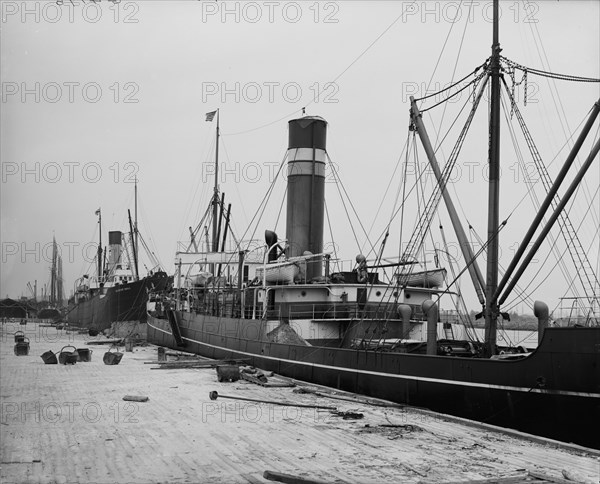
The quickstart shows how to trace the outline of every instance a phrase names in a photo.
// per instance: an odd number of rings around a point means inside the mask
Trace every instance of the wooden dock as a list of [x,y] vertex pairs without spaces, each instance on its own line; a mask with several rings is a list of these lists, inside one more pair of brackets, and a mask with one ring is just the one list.
[[[21,326],[8,323],[2,326],[0,355],[1,421],[1,483],[220,483],[319,482],[323,483],[576,482],[600,482],[600,452],[512,432],[434,413],[395,406],[372,405],[368,399],[341,392],[328,396],[333,391],[312,385],[302,387],[313,391],[298,393],[295,388],[260,386],[244,380],[219,384],[214,368],[186,368],[151,371],[152,366],[144,363],[158,358],[156,346],[137,347],[125,353],[119,365],[107,366],[101,361],[107,346],[85,344],[90,340],[100,339],[31,324]],[[93,350],[91,362],[79,362],[74,365],[45,365],[40,355],[49,350],[57,351],[67,345]],[[13,332],[22,329],[30,341],[29,356],[15,356]],[[238,400],[242,398],[302,405],[297,407]],[[125,396],[148,397],[148,401],[123,401]],[[216,390],[221,397],[211,401],[209,392]],[[310,406],[335,407],[337,412]]]

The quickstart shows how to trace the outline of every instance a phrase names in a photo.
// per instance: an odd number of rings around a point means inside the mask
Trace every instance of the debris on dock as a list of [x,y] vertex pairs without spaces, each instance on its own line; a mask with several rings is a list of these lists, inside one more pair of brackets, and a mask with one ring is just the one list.
[[145,402],[149,401],[149,397],[145,396],[126,395],[123,398],[124,401],[144,402]]

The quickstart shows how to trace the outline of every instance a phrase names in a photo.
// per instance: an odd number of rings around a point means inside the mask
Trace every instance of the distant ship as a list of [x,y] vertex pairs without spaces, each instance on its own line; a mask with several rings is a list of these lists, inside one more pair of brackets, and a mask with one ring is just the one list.
[[145,323],[147,318],[146,307],[149,291],[166,290],[172,279],[160,267],[157,261],[146,277],[140,278],[138,267],[138,241],[137,223],[133,226],[129,215],[130,227],[129,244],[124,245],[125,235],[120,231],[109,231],[108,256],[105,265],[102,255],[101,220],[101,210],[97,209],[96,214],[99,218],[100,233],[97,257],[97,273],[93,275],[85,275],[76,281],[75,293],[70,300],[66,320],[72,326],[98,331],[109,329],[114,323],[133,322]]

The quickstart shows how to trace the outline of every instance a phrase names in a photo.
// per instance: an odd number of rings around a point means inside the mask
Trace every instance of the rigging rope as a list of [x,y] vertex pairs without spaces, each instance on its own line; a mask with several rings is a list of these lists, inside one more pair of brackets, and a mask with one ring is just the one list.
[[[488,75],[488,71],[487,69],[483,71],[475,78],[453,94],[449,95],[448,97],[428,108],[423,109],[419,110],[423,113],[428,111],[448,101],[466,89],[473,85],[475,87],[479,82],[482,78]],[[442,92],[444,91],[439,91]]]
[[576,82],[600,82],[600,79],[561,74],[545,71],[524,66],[513,61],[503,56],[500,56],[501,60],[505,62],[509,66],[515,69],[522,70],[526,75],[527,73],[531,74],[554,79],[571,81]]
[[[477,77],[479,77],[487,71],[487,65],[489,58],[484,63],[477,67],[471,72],[458,81],[443,89],[437,92],[424,96],[420,98],[415,98],[415,101],[422,101],[441,94],[449,90],[458,85],[470,77],[476,75],[479,70],[486,67],[486,69]],[[461,91],[466,87],[473,83],[475,79],[465,85]],[[457,94],[456,92],[455,94],[446,99],[447,101],[451,97]],[[422,109],[421,112],[425,112],[427,110]]]
[[[376,253],[375,247],[371,244],[369,238],[368,233],[362,223],[358,215],[351,198],[347,192],[336,169],[334,164],[331,160],[327,152],[326,155],[329,165],[332,169],[332,173],[336,182],[335,184],[340,196],[348,220],[350,221],[350,218],[342,193],[345,195],[363,233],[366,237],[367,242],[371,245],[370,253]],[[360,244],[353,225],[350,224],[358,248],[360,251]]]

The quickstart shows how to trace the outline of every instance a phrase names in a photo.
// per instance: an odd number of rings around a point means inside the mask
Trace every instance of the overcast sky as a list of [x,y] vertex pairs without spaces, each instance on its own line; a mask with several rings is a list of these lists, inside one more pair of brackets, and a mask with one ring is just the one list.
[[[109,230],[128,231],[127,208],[133,209],[134,178],[139,180],[139,226],[144,237],[171,274],[177,241],[188,239],[188,226],[196,226],[211,195],[215,123],[205,122],[205,114],[219,108],[222,133],[220,185],[232,207],[236,236],[243,236],[287,149],[287,120],[300,116],[302,108],[329,121],[328,152],[373,244],[386,227],[400,183],[398,162],[408,135],[409,95],[420,97],[470,73],[491,54],[491,2],[373,1],[292,2],[110,1],[86,2],[64,0],[61,6],[52,1],[2,1],[1,47],[2,101],[1,130],[2,191],[1,196],[2,262],[0,296],[27,296],[26,282],[48,284],[52,236],[61,247],[67,297],[77,277],[89,271],[98,237],[97,208],[102,210],[104,244]],[[513,1],[501,1],[500,39],[504,56],[526,66],[587,77],[600,78],[600,3],[593,1]],[[527,106],[523,106],[525,82],[517,87],[519,106],[545,160],[549,163],[576,129],[600,94],[599,84],[570,83],[529,76]],[[486,186],[480,179],[487,159],[486,109],[484,105],[451,191],[461,197],[461,209],[482,239],[486,233]],[[502,262],[504,266],[526,227],[531,203],[521,200],[527,190],[507,128],[508,142],[502,147],[503,181],[501,220],[516,210],[502,236]],[[326,229],[325,245],[335,243],[342,258],[353,259],[358,252],[369,253],[364,235],[353,220],[358,242],[354,240],[330,172],[327,187],[327,204],[334,236]],[[594,164],[584,200],[571,211],[595,270],[598,266],[599,163]],[[567,289],[564,275],[547,276],[557,262],[540,263],[534,271],[537,298],[546,299],[552,308]],[[285,209],[277,219],[285,188],[280,182],[255,236],[259,238],[266,227],[285,235]],[[433,139],[442,117],[444,133],[469,95],[466,91],[446,109],[440,107],[425,115]],[[393,225],[386,255],[398,256],[399,228]],[[462,284],[471,308],[478,307],[466,281]],[[550,168],[553,177],[567,153],[564,149]],[[452,142],[438,151],[443,160],[451,153]],[[405,224],[403,240],[412,228]],[[427,162],[422,152],[417,163]]]

